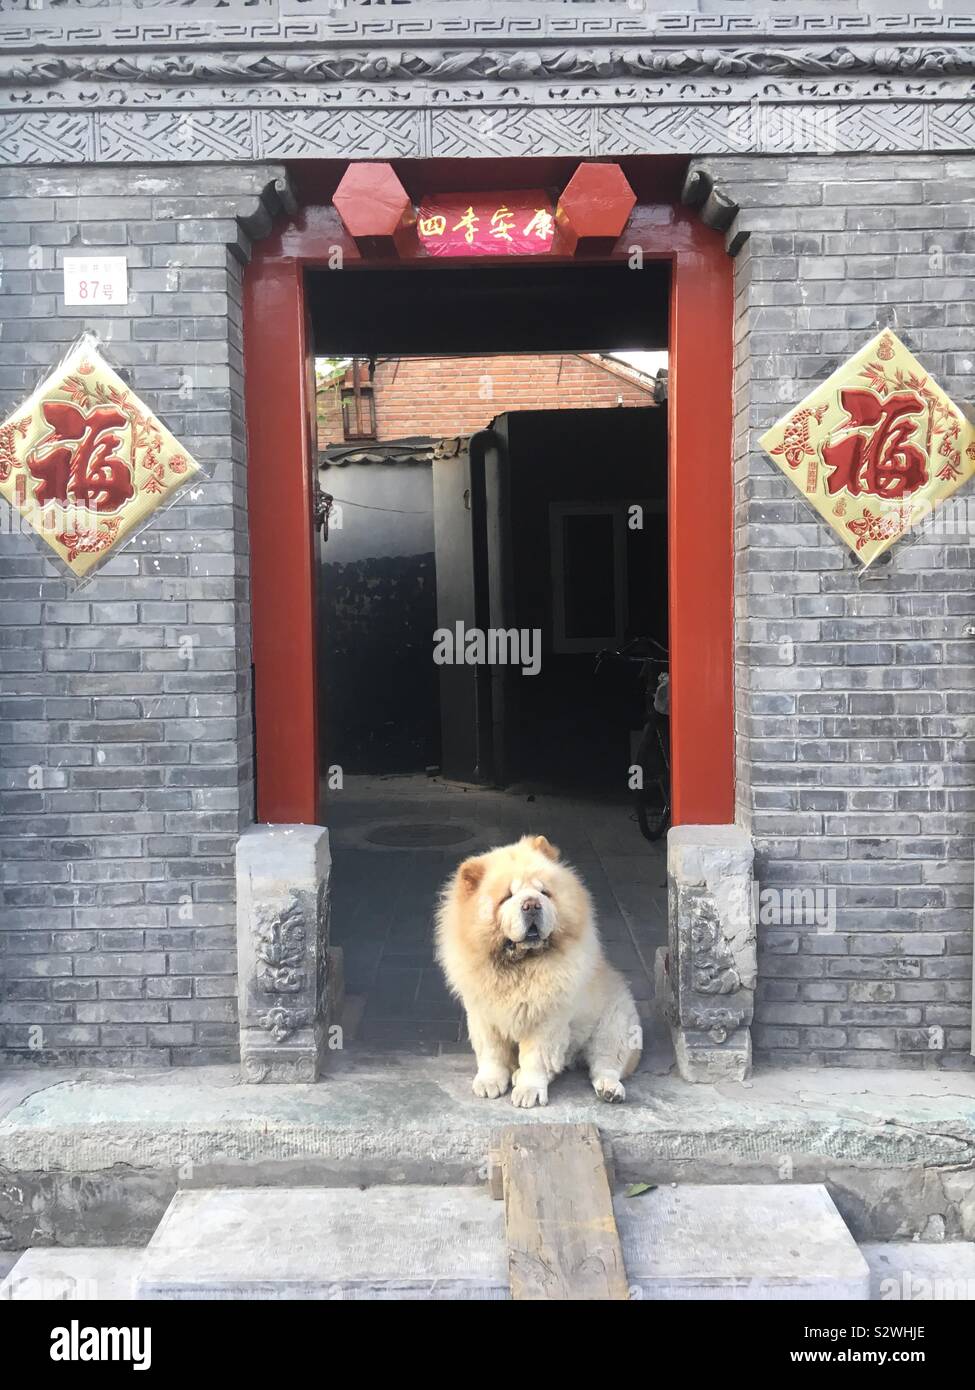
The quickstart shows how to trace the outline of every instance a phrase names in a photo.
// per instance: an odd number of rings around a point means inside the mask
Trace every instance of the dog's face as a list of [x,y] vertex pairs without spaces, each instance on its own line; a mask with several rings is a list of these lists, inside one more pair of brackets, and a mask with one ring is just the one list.
[[466,916],[469,929],[477,938],[478,945],[501,963],[515,963],[564,944],[577,936],[581,914],[585,916],[584,891],[573,873],[559,862],[559,851],[542,836],[534,836],[463,862],[457,874],[458,887],[467,897],[473,910]]

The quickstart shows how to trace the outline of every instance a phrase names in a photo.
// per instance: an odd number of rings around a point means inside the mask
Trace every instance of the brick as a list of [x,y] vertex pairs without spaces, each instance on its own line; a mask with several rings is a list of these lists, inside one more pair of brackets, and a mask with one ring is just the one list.
[[[736,202],[750,239],[736,258],[736,348],[741,376],[736,438],[740,653],[740,814],[754,829],[769,884],[835,887],[839,922],[834,937],[797,928],[762,948],[763,1005],[783,1021],[755,1027],[760,1056],[829,1065],[966,1066],[966,999],[946,992],[970,989],[972,764],[965,743],[975,695],[975,651],[960,630],[975,608],[975,581],[968,542],[898,544],[889,563],[861,581],[843,548],[797,500],[757,447],[757,433],[884,323],[893,323],[941,383],[970,400],[971,276],[975,245],[975,159],[970,155],[834,155],[705,155],[703,163]],[[5,409],[76,334],[84,311],[59,308],[59,264],[68,243],[127,247],[136,302],[94,320],[136,385],[196,452],[221,470],[197,503],[181,502],[146,528],[138,555],[109,564],[81,594],[69,597],[18,536],[0,535],[0,769],[7,774],[37,761],[58,773],[37,807],[14,777],[9,784],[10,829],[0,851],[13,937],[37,937],[20,958],[72,962],[75,975],[27,974],[14,983],[51,992],[6,1001],[21,1008],[139,1005],[129,988],[187,1016],[155,1022],[106,1014],[104,1024],[47,1018],[49,1052],[119,1065],[228,1059],[235,1048],[228,945],[181,934],[179,889],[187,883],[218,934],[233,921],[228,848],[252,800],[249,727],[233,700],[247,681],[247,614],[234,586],[246,571],[240,368],[240,270],[226,246],[247,247],[234,219],[279,168],[206,165],[0,170],[6,263],[0,389]],[[491,359],[492,400],[482,398],[476,366],[455,362],[456,400],[429,390],[431,362],[402,362],[379,419],[399,434],[471,432],[551,383],[526,380],[520,360]],[[563,356],[565,398],[597,379],[581,358]],[[883,1020],[835,1025],[818,1021],[827,1009],[878,1010]],[[193,668],[178,660],[173,641],[184,632],[196,642]],[[325,433],[338,429],[334,399],[319,415]],[[945,1032],[943,1051],[925,1046],[931,1027]],[[194,377],[191,402],[177,394],[184,375]],[[106,947],[113,934],[135,946],[130,952]],[[928,263],[936,245],[945,262],[936,274]],[[13,868],[37,870],[33,878],[6,877]]]

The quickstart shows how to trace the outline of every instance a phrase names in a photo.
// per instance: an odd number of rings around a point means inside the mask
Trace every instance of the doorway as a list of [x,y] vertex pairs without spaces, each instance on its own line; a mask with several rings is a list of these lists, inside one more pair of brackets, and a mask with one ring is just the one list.
[[[731,615],[731,273],[720,238],[676,205],[647,202],[636,208],[627,243],[605,259],[482,265],[371,264],[360,261],[327,204],[310,207],[258,246],[245,278],[245,332],[253,589],[258,817],[275,821],[323,820],[330,825],[336,857],[335,893],[341,892],[340,852],[372,854],[403,855],[401,885],[442,856],[437,882],[473,847],[539,828],[539,811],[586,875],[595,881],[624,833],[604,804],[538,803],[549,766],[529,766],[524,755],[540,755],[542,741],[516,737],[526,720],[544,729],[565,688],[528,701],[518,718],[496,715],[511,687],[508,671],[493,681],[490,749],[502,768],[472,784],[415,771],[413,787],[386,779],[362,790],[359,816],[348,781],[339,797],[327,787],[330,761],[313,755],[329,745],[329,712],[319,707],[315,611],[318,563],[313,546],[315,502],[314,355],[378,360],[382,357],[521,352],[589,353],[665,346],[670,352],[669,406],[666,413],[666,518],[671,651],[674,811],[677,822],[724,823],[733,818]],[[580,552],[615,557],[619,523],[613,511],[581,515],[572,508],[596,499],[548,494],[542,543],[554,595],[557,536],[571,564],[562,578],[561,644],[571,644],[581,591],[595,591],[597,574],[579,583],[579,534],[601,534],[604,542]],[[394,967],[416,973],[383,982],[391,998],[410,991],[417,1002],[438,983],[405,934],[398,941],[408,959]],[[531,433],[521,411],[491,417],[498,477]],[[365,914],[386,944],[397,895],[388,887],[384,913]],[[451,1018],[432,1037],[417,1037],[419,1046],[451,1046]],[[521,772],[536,785],[515,802],[496,786],[517,786]],[[507,164],[502,182],[539,180],[531,160],[520,174]],[[663,874],[636,841],[644,871],[659,884]],[[337,243],[345,248],[345,274],[327,268]],[[623,631],[615,609],[621,579],[614,569],[612,637]],[[626,890],[645,905],[653,894],[635,878]],[[552,437],[552,420],[536,423],[536,439]],[[627,172],[640,184],[639,160]],[[450,843],[436,844],[446,825]],[[429,935],[429,894],[423,930]],[[604,567],[602,613],[607,611]]]
[[[600,653],[667,638],[666,382],[607,353],[373,358],[367,367],[353,357],[319,359],[319,477],[331,518],[318,572],[323,774],[328,780],[333,944],[343,950],[346,993],[344,1046],[426,1051],[462,1046],[462,1013],[442,984],[433,954],[432,910],[441,885],[460,859],[529,833],[544,833],[584,875],[594,896],[608,956],[625,974],[640,1008],[650,1009],[653,954],[666,935],[664,848],[641,840],[628,781],[643,714],[638,663],[604,663]],[[435,434],[398,437],[407,423]]]

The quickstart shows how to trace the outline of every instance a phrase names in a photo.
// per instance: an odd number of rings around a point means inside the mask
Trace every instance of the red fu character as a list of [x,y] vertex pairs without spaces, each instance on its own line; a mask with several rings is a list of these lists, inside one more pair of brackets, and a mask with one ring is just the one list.
[[113,431],[128,425],[127,417],[114,406],[97,407],[87,412],[68,402],[55,401],[43,403],[43,414],[54,430],[33,451],[26,462],[31,474],[42,481],[34,496],[40,504],[75,505],[98,511],[114,511],[134,495],[131,468],[113,452],[121,445],[121,437]]
[[839,440],[822,445],[823,462],[834,471],[827,479],[827,491],[832,495],[844,489],[852,496],[868,493],[884,499],[898,499],[913,493],[928,482],[926,452],[913,440],[920,422],[914,417],[923,414],[924,400],[912,390],[896,393],[883,400],[869,390],[850,389],[841,391],[840,402],[850,418],[839,429],[857,428]]

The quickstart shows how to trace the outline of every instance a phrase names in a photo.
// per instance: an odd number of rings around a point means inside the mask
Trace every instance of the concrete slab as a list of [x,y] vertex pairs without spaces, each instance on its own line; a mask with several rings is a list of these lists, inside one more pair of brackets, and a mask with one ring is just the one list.
[[[237,1069],[229,1066],[137,1073],[83,1073],[27,1096],[0,1124],[0,1245],[19,1249],[41,1244],[145,1244],[177,1189],[225,1185],[334,1186],[367,1183],[480,1183],[486,1154],[516,1114],[507,1100],[481,1101],[471,1094],[472,1061],[463,1055],[433,1058],[335,1053],[323,1082],[254,1089],[239,1083]],[[750,1082],[697,1086],[640,1071],[629,1082],[624,1106],[600,1106],[582,1074],[557,1079],[546,1109],[516,1113],[519,1123],[594,1122],[611,1142],[619,1179],[655,1182],[824,1182],[857,1239],[905,1240],[919,1233],[975,1239],[975,1074],[804,1070],[759,1073]]]
[[492,1201],[485,1188],[405,1188],[338,1189],[218,1190],[178,1193],[146,1251],[136,1285],[136,1297],[143,1300],[320,1299],[355,1300],[491,1300],[508,1298],[508,1275],[502,1204]]
[[0,1287],[0,1301],[88,1301],[126,1300],[134,1298],[134,1280],[144,1253],[141,1248],[34,1248],[23,1253]]
[[968,1241],[949,1241],[939,1244],[910,1241],[887,1243],[865,1243],[861,1248],[871,1272],[871,1298],[882,1301],[975,1301],[975,1244]]
[[781,1301],[792,1300],[863,1300],[869,1296],[869,1269],[823,1185],[794,1184],[777,1186],[710,1185],[664,1186],[635,1198],[617,1197],[614,1205],[632,1297],[664,1301],[687,1300]]

